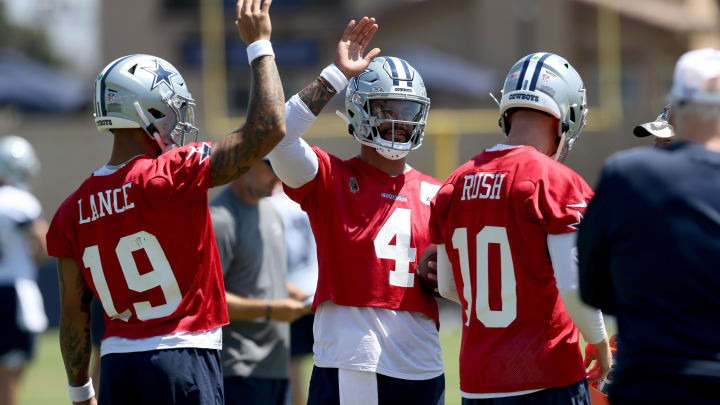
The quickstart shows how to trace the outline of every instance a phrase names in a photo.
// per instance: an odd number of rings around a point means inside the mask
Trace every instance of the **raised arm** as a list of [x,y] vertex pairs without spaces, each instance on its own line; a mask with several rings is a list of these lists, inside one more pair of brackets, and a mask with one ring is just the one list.
[[353,19],[348,24],[338,44],[334,63],[323,70],[319,76],[286,103],[285,108],[287,120],[287,135],[269,155],[274,170],[283,183],[296,188],[301,186],[314,178],[318,168],[317,156],[300,137],[307,131],[333,96],[344,89],[349,79],[360,74],[381,51],[376,47],[365,55],[365,49],[378,28],[374,18],[363,17],[357,25]]
[[212,147],[210,167],[213,185],[217,186],[230,182],[243,174],[282,140],[285,134],[285,114],[283,89],[269,42],[271,31],[271,23],[269,15],[269,7],[273,0],[264,0],[261,8],[261,0],[239,0],[236,5],[237,19],[235,23],[242,40],[261,55],[251,61],[252,80],[250,102],[247,114],[247,120],[243,127],[226,136]]

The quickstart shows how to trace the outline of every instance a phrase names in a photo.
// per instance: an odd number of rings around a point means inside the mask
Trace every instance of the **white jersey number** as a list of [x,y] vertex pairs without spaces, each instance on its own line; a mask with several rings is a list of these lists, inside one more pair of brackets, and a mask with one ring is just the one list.
[[[115,252],[128,286],[132,291],[143,292],[159,286],[162,290],[165,300],[165,304],[154,306],[148,301],[136,302],[133,306],[138,319],[142,321],[168,316],[174,312],[182,298],[180,290],[169,263],[156,237],[148,232],[141,231],[120,239],[116,247]],[[120,319],[127,321],[132,314],[128,308],[120,314],[115,307],[104,275],[99,253],[98,245],[88,246],[84,251],[83,258],[84,265],[90,268],[93,281],[106,314],[111,318]],[[152,271],[140,275],[132,253],[139,250],[144,250],[152,266]]]
[[[504,227],[486,226],[476,236],[476,286],[475,311],[477,319],[487,327],[507,327],[517,318],[517,307],[516,284],[513,262],[506,230]],[[469,325],[473,302],[471,294],[470,271],[468,248],[467,228],[456,228],[452,238],[453,247],[458,250],[461,273],[463,284],[463,296],[468,305],[466,309],[466,325]],[[490,310],[489,264],[488,251],[491,243],[500,245],[500,272],[501,284],[500,293],[502,304],[502,310]]]
[[[410,264],[416,261],[416,249],[410,247],[411,235],[411,213],[410,209],[400,208],[396,208],[380,230],[374,240],[374,244],[376,256],[381,259],[391,259],[395,261],[395,269],[390,271],[389,278],[390,285],[401,287],[414,287],[414,274],[410,272]],[[395,237],[395,245],[389,244]]]

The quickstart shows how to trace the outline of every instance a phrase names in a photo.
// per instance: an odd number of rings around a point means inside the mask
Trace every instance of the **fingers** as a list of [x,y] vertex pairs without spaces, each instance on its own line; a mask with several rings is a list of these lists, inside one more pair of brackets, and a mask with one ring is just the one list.
[[434,273],[427,273],[427,278],[431,280],[437,281],[437,275]]
[[[368,25],[374,24],[374,19],[375,18],[371,19],[367,17],[363,17],[359,22],[353,29],[351,34],[350,41],[353,42],[358,43],[360,40],[364,31],[366,30]],[[372,23],[369,21],[373,21]]]
[[341,41],[349,41],[356,23],[354,19],[350,20],[345,29],[341,38]]
[[245,17],[250,17],[252,13],[252,4],[254,0],[244,0],[242,3],[242,8],[240,16]]
[[373,59],[379,55],[381,51],[380,50],[379,48],[373,48],[364,58],[364,60],[368,63],[370,63]]
[[427,264],[429,268],[433,270],[437,270],[437,262],[435,261],[428,261]]
[[369,28],[363,35],[360,39],[359,43],[362,48],[365,48],[372,38],[377,31],[378,29],[378,25],[376,24],[372,24]]
[[265,13],[269,12],[270,5],[272,4],[272,0],[264,0],[261,9],[262,12]]
[[263,0],[252,0],[252,10],[254,13],[258,13],[260,12],[260,8],[262,1]]

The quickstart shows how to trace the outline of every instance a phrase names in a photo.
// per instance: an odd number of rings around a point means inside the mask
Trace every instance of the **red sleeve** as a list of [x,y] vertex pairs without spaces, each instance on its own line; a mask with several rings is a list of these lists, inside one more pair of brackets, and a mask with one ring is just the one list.
[[169,151],[161,155],[156,159],[154,172],[148,177],[152,184],[168,194],[191,192],[204,193],[213,186],[210,170],[210,157],[212,144],[208,142],[192,143]]
[[447,225],[447,221],[449,213],[449,209],[454,191],[454,186],[450,180],[444,184],[443,184],[431,202],[431,213],[429,222],[430,238],[431,243],[436,244],[445,244],[443,230]]
[[546,169],[535,185],[532,205],[537,219],[547,234],[562,234],[576,231],[588,204],[593,195],[593,191],[579,175],[566,167],[562,166],[562,170],[551,166]]
[[318,172],[312,180],[298,188],[293,188],[283,183],[284,191],[292,200],[301,205],[301,208],[306,212],[317,205],[319,195],[329,188],[332,180],[331,170],[333,165],[333,157],[323,150],[316,146],[312,146],[313,151],[316,153],[318,160]]
[[73,221],[71,212],[72,204],[75,200],[73,193],[58,209],[52,220],[46,236],[48,256],[61,258],[70,257],[74,257],[74,250],[71,241],[74,239],[71,237],[73,226]]

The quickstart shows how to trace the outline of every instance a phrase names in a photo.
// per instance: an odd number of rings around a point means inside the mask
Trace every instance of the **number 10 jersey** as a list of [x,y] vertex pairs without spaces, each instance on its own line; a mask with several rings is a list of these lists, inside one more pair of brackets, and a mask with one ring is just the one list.
[[580,381],[586,376],[578,343],[579,333],[567,314],[555,284],[554,272],[547,248],[547,235],[574,232],[593,193],[582,178],[570,169],[542,154],[530,146],[506,147],[501,145],[476,156],[450,175],[433,201],[430,228],[432,242],[445,245],[453,270],[453,276],[463,308],[463,329],[460,356],[461,390],[464,398],[482,398],[484,394],[519,393],[546,388],[566,386]]
[[[61,205],[52,221],[47,237],[49,254],[56,257],[74,258],[86,282],[105,309],[106,338],[143,339],[181,334],[194,334],[213,331],[228,322],[221,268],[209,215],[207,191],[212,185],[209,167],[210,143],[186,145],[163,154],[155,159],[145,156],[137,156],[121,167],[104,167],[93,174]],[[127,352],[147,350],[138,347],[135,351],[129,341]],[[195,346],[186,342],[182,346],[207,347],[202,344]],[[161,343],[158,348],[169,348]]]

